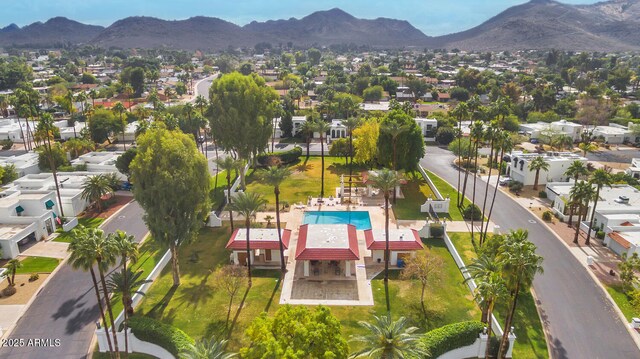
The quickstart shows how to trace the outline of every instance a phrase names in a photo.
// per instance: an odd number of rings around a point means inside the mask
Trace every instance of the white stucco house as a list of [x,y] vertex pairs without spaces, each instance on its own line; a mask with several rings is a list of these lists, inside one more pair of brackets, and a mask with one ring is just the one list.
[[525,185],[533,185],[535,181],[535,171],[529,169],[529,164],[537,157],[542,157],[549,165],[549,171],[540,170],[538,183],[543,185],[549,182],[561,182],[570,179],[564,174],[573,161],[580,161],[586,164],[587,159],[577,154],[566,152],[548,152],[543,154],[527,153],[520,151],[514,151],[506,157],[511,162],[507,169],[507,176],[511,177],[513,180],[521,182]]
[[0,157],[0,166],[14,165],[19,178],[29,174],[36,174],[41,172],[38,163],[38,154],[34,152],[28,152],[23,154],[6,157]]
[[[390,261],[390,265],[398,265],[398,260],[415,256],[416,251],[424,249],[418,232],[414,229],[392,229],[389,230],[389,239]],[[386,244],[385,231],[381,229],[364,230],[366,246],[371,252],[371,257],[375,263],[384,263],[384,252],[386,248]]]
[[640,179],[640,158],[633,158],[631,164],[631,166],[625,170],[625,174],[626,173],[634,178],[639,179]]
[[53,233],[56,228],[56,220],[59,214],[59,207],[55,198],[55,192],[47,191],[30,191],[24,192],[17,190],[5,190],[0,195],[0,244],[3,258],[14,258],[21,253],[24,247]]

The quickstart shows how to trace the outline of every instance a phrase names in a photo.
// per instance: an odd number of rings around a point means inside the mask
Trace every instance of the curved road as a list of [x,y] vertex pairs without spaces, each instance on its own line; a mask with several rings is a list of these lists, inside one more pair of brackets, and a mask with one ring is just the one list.
[[[538,248],[537,253],[543,257],[544,274],[538,275],[534,281],[533,286],[539,301],[538,306],[542,316],[543,323],[549,336],[547,340],[553,358],[607,359],[640,358],[640,351],[609,301],[599,287],[585,269],[547,227],[538,222],[537,218],[505,194],[499,190],[491,219],[505,231],[519,228],[528,229],[530,239]],[[452,164],[454,155],[447,150],[436,147],[428,147],[427,154],[421,162],[424,167],[455,186],[457,182],[457,170]],[[476,196],[484,197],[485,185],[477,185]],[[516,326],[515,330],[516,336],[519,330]],[[486,183],[479,179],[478,183]],[[490,194],[494,193],[491,186]]]
[[[72,269],[66,262],[59,271],[41,291],[32,304],[19,321],[9,337],[13,339],[24,339],[25,343],[30,339],[60,339],[60,346],[26,346],[10,348],[4,347],[0,349],[0,359],[8,359],[75,358],[85,358],[87,354],[96,327],[95,323],[99,318],[97,303],[90,275],[86,272]],[[135,237],[138,242],[144,238],[148,231],[142,219],[143,211],[138,203],[134,201],[127,205],[119,212],[104,223],[101,227],[106,233],[111,233],[117,230],[122,230]]]

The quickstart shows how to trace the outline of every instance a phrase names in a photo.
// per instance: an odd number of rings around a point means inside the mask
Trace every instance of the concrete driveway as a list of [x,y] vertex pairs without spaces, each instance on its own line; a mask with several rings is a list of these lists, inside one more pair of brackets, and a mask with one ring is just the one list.
[[[621,321],[612,305],[599,287],[583,267],[553,233],[528,211],[502,192],[498,192],[493,214],[491,219],[505,231],[521,228],[529,230],[529,239],[538,247],[537,251],[544,259],[544,274],[538,275],[534,281],[533,286],[538,299],[538,307],[542,317],[543,324],[549,336],[547,340],[553,358],[640,358],[640,352],[625,326],[628,324]],[[427,147],[427,154],[420,163],[426,168],[455,186],[457,182],[457,171],[452,164],[454,157],[448,150],[436,147]],[[484,197],[484,186],[477,186],[477,196]],[[520,330],[516,326],[515,334]]]

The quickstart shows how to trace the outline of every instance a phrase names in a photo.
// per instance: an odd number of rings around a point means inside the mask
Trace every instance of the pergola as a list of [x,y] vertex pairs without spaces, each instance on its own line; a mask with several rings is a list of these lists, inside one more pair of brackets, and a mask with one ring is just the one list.
[[306,277],[310,276],[310,263],[317,261],[344,262],[345,266],[344,273],[346,277],[351,277],[351,262],[360,259],[359,254],[356,228],[354,225],[344,224],[326,225],[322,224],[308,224],[300,226],[295,259],[303,261],[303,275]]

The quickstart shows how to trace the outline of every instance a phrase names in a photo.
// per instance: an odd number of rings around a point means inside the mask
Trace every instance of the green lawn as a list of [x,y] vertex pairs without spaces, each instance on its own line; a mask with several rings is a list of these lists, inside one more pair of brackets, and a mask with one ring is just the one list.
[[[148,315],[180,328],[195,338],[206,338],[224,332],[228,299],[227,293],[215,289],[215,278],[211,275],[217,266],[229,262],[229,253],[224,248],[230,234],[229,227],[212,229],[205,227],[197,240],[180,250],[181,286],[173,288],[170,265],[162,273],[145,297],[136,313]],[[393,317],[406,316],[416,325],[428,329],[455,322],[480,318],[480,311],[474,303],[466,286],[462,282],[462,276],[441,240],[426,240],[426,246],[442,258],[444,263],[441,280],[428,290],[426,297],[428,311],[427,322],[421,320],[419,301],[419,286],[417,282],[396,279],[398,272],[392,272],[389,288]],[[246,293],[242,310],[236,313],[239,304],[245,294],[244,290],[236,297],[231,314],[231,328],[230,349],[235,350],[247,344],[244,333],[251,320],[264,311],[272,313],[278,309],[280,296],[279,271],[254,271],[253,287]],[[370,319],[373,314],[383,315],[386,311],[384,283],[381,279],[374,279],[372,284],[375,306],[331,306],[332,313],[341,321],[344,336],[348,339],[352,335],[363,334],[357,321]]]
[[[223,171],[214,176],[211,179],[211,190],[212,188],[211,197],[212,201],[215,209],[216,208],[224,203],[225,196],[224,194],[226,190],[228,181],[226,177],[227,173]],[[235,182],[235,174],[231,174],[231,183]]]
[[[146,278],[160,260],[166,251],[166,249],[162,247],[149,236],[139,248],[139,254],[137,262],[132,265],[131,267],[133,271],[143,270],[142,278]],[[112,305],[112,310],[115,317],[117,317],[123,309],[123,305],[120,297],[114,297],[111,299]]]
[[417,172],[409,176],[407,185],[402,186],[402,190],[404,197],[403,199],[398,199],[397,202],[393,208],[394,213],[397,219],[406,220],[412,220],[425,219],[427,214],[420,211],[420,206],[424,204],[429,197],[435,199],[436,197],[427,182],[420,173]]
[[17,270],[16,274],[46,273],[51,273],[59,264],[60,260],[55,258],[39,257],[28,257],[21,261],[22,267]]
[[[280,188],[280,199],[281,203],[286,202],[292,205],[299,202],[306,203],[309,196],[316,197],[320,196],[321,186],[321,157],[313,156],[307,160],[304,156],[298,163],[291,165],[292,175],[283,182]],[[335,196],[335,189],[340,186],[340,175],[348,175],[349,170],[344,157],[325,157],[325,163],[324,196],[328,197],[331,195]],[[269,202],[269,207],[274,209],[275,202],[275,198],[272,186],[265,184],[259,179],[256,171],[250,170],[246,177],[247,187],[247,192],[253,192],[263,195]],[[364,169],[354,164],[353,174],[357,174]],[[345,177],[345,186],[348,186],[348,178]]]
[[631,322],[632,318],[636,317],[640,314],[633,306],[630,302],[628,297],[623,291],[621,285],[614,286],[610,286],[604,283],[603,284],[607,291],[611,296],[618,307],[623,313],[626,319]]
[[[519,298],[514,321],[515,333],[517,337],[514,349],[514,358],[548,358],[548,353],[545,336],[535,304],[535,301],[531,293],[527,293],[521,294]],[[453,243],[464,262],[468,265],[477,257],[473,246],[471,242],[471,237],[469,233],[451,233],[450,237]],[[507,313],[507,303],[499,303],[495,309],[495,314],[499,322],[502,322],[502,317]]]
[[[450,219],[456,221],[460,221],[464,220],[462,214],[460,210],[456,205],[459,197],[455,187],[452,186],[444,180],[439,177],[431,172],[427,171],[428,175],[442,196],[445,198],[449,197],[451,201],[449,208]],[[464,200],[464,206],[470,205],[471,203],[466,197]]]
[[[97,218],[99,217],[89,218],[83,217],[78,219],[78,224],[88,228],[96,228],[100,226],[105,220],[104,218]],[[52,241],[57,242],[63,242],[67,243],[71,242],[71,231],[67,232],[63,232],[61,226],[56,232],[61,233]]]

